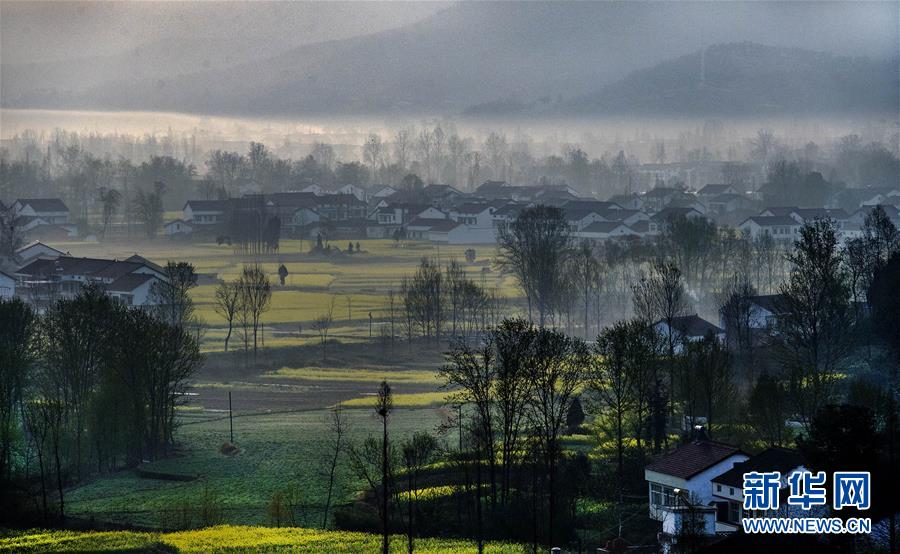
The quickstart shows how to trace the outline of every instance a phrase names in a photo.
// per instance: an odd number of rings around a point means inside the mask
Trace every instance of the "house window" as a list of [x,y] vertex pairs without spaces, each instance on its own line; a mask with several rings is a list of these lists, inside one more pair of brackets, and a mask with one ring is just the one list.
[[716,485],[717,491],[717,492],[721,492],[722,488],[723,487],[719,484]]
[[730,495],[734,495],[734,488],[732,487],[729,488],[729,493]]
[[735,523],[741,522],[740,521],[741,516],[740,511],[740,503],[731,501],[733,502],[729,502],[729,521]]
[[655,483],[650,483],[650,504],[658,506],[674,506],[676,505],[674,489]]

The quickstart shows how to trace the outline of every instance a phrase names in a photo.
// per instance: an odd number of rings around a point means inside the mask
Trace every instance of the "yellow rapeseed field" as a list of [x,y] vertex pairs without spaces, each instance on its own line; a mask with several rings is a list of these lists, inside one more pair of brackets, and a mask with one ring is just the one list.
[[[203,553],[284,552],[334,554],[358,554],[379,551],[381,543],[380,535],[354,532],[326,531],[298,528],[280,528],[237,526],[218,526],[198,530],[164,533],[146,533],[122,531],[106,532],[46,531],[29,531],[0,539],[0,552],[162,552]],[[416,551],[426,554],[476,552],[476,545],[470,541],[425,538],[416,540]],[[487,543],[485,552],[493,554],[517,554],[523,552],[522,546],[508,543]],[[391,551],[405,551],[405,536],[392,536]]]

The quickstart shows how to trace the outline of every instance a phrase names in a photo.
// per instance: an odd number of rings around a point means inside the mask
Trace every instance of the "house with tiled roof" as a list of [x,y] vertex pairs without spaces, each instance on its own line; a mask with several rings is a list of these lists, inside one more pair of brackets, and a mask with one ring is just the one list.
[[36,259],[18,270],[17,295],[30,302],[40,309],[59,298],[71,298],[78,294],[84,285],[92,283],[101,285],[115,297],[125,300],[132,305],[144,305],[151,302],[149,292],[154,282],[165,282],[166,276],[162,268],[137,256],[125,261],[94,258],[80,258],[68,256],[62,256],[55,259]]
[[736,446],[710,440],[703,437],[692,441],[661,457],[645,467],[645,479],[648,484],[649,516],[653,519],[663,522],[663,531],[673,535],[677,527],[678,515],[685,506],[703,508],[708,511],[712,507],[713,519],[715,513],[712,479],[731,469],[738,463],[748,460],[749,456]]
[[607,240],[613,238],[628,236],[638,236],[638,234],[627,225],[621,222],[613,221],[600,221],[592,223],[573,234],[577,238],[592,240]]
[[692,219],[705,217],[703,213],[692,207],[679,207],[672,206],[662,209],[649,218],[649,233],[653,235],[662,233],[673,221],[679,218],[683,218]]
[[[771,447],[751,457],[745,461],[736,463],[731,469],[711,479],[713,501],[717,508],[717,527],[719,532],[733,532],[739,529],[741,519],[749,514],[743,509],[744,491],[744,473],[778,471],[781,475],[780,489],[784,492],[788,485],[788,479],[793,473],[806,470],[804,457],[799,451],[780,447]],[[764,514],[754,513],[753,516],[760,516]]]
[[739,194],[739,190],[733,186],[728,184],[708,184],[697,191],[697,196],[704,200],[725,194]]
[[211,226],[224,224],[229,208],[229,204],[228,200],[188,200],[183,207],[183,220],[197,226]]
[[738,227],[742,232],[748,234],[750,238],[755,239],[767,234],[776,240],[785,241],[793,241],[798,237],[802,224],[797,221],[789,215],[761,215],[750,217],[743,221]]
[[658,321],[655,325],[656,330],[664,337],[672,336],[675,338],[676,352],[680,352],[685,342],[695,342],[703,339],[707,336],[711,336],[718,340],[723,341],[725,337],[725,331],[716,325],[700,317],[696,313],[691,315],[676,317],[671,320],[671,325],[665,320]]
[[55,259],[61,256],[65,256],[69,255],[68,253],[52,247],[40,241],[36,240],[17,249],[15,253],[19,264],[24,265],[36,259]]
[[39,218],[43,220],[50,225],[63,225],[69,223],[70,211],[64,202],[58,198],[33,198],[31,199],[17,199],[13,204],[13,209],[17,216]]

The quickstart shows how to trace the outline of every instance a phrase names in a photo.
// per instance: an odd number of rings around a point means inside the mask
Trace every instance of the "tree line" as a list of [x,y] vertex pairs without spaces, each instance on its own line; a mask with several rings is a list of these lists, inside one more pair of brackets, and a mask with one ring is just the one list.
[[[202,362],[197,335],[191,327],[192,308],[189,297],[168,284],[154,292],[171,302],[148,309],[128,306],[108,296],[99,285],[88,284],[72,299],[59,299],[41,315],[20,299],[0,301],[0,381],[3,389],[0,407],[0,476],[5,497],[12,501],[4,505],[9,522],[28,513],[41,513],[45,524],[62,522],[65,516],[65,491],[68,486],[94,474],[129,467],[170,454],[175,443],[176,409],[182,401],[185,384]],[[177,265],[171,263],[166,272],[176,272]]]

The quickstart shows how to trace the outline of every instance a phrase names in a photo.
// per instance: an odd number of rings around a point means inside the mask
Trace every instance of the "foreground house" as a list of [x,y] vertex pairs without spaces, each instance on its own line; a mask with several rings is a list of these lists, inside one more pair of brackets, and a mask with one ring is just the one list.
[[712,479],[733,468],[737,463],[746,461],[750,457],[737,447],[705,439],[699,439],[682,446],[645,467],[645,479],[648,483],[649,497],[649,517],[662,523],[662,531],[671,535],[677,534],[680,528],[683,513],[687,510],[703,518],[705,529],[715,532],[716,508],[713,504],[714,500]]
[[[737,463],[729,470],[715,477],[711,481],[713,489],[713,501],[717,507],[717,530],[721,532],[733,532],[739,529],[741,519],[747,514],[743,507],[744,498],[743,485],[743,474],[751,472],[765,472],[778,471],[782,474],[780,486],[782,494],[788,485],[788,479],[793,473],[806,470],[804,458],[798,451],[779,447],[771,447],[745,461]],[[765,513],[756,513],[752,516],[761,516]]]
[[794,508],[783,506],[777,510],[747,512],[743,507],[744,497],[744,473],[777,471],[781,473],[780,496],[787,497],[788,477],[797,472],[806,470],[804,457],[797,451],[773,446],[751,457],[737,447],[702,438],[680,447],[645,467],[645,477],[649,487],[650,517],[662,522],[662,531],[671,536],[676,536],[688,516],[703,520],[702,533],[708,535],[739,532],[743,517],[769,517],[790,513]]

